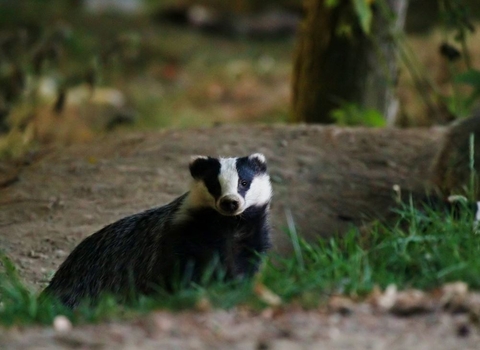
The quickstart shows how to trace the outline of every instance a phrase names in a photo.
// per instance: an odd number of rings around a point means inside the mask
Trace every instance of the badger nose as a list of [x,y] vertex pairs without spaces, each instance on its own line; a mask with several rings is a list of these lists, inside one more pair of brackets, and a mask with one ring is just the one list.
[[239,204],[238,200],[226,197],[227,198],[222,198],[220,201],[220,207],[224,212],[229,213],[233,213],[238,210],[240,204]]

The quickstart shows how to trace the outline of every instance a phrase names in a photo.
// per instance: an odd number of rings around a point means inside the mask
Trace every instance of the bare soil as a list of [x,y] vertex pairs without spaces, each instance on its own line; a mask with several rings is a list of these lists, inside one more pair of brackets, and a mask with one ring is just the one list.
[[[211,128],[127,134],[118,133],[99,138],[92,143],[45,151],[33,156],[31,165],[18,168],[10,164],[0,164],[0,246],[16,263],[23,278],[35,289],[41,289],[51,274],[82,239],[109,223],[127,215],[168,202],[188,190],[189,176],[187,166],[191,154],[234,156],[263,151],[268,160],[275,193],[272,212],[274,250],[282,254],[289,254],[290,242],[285,232],[285,210],[291,210],[300,234],[310,240],[348,230],[353,225],[360,226],[374,218],[386,217],[394,204],[392,187],[397,184],[405,191],[420,192],[429,183],[431,162],[441,143],[446,128],[414,129],[362,129],[310,126],[266,126],[222,126]],[[48,327],[0,330],[0,348],[14,349],[95,348],[211,348],[280,349],[313,348],[340,349],[362,348],[367,349],[436,349],[477,348],[479,333],[462,315],[455,316],[441,312],[403,318],[377,312],[367,305],[359,304],[348,317],[320,310],[304,311],[290,307],[284,310],[268,310],[256,315],[240,309],[227,311],[167,313],[158,312],[130,321],[80,326],[67,333],[59,333]]]
[[118,322],[80,326],[68,332],[57,332],[49,328],[13,329],[7,332],[1,332],[0,345],[3,349],[145,349],[255,349],[295,350],[300,349],[387,349],[391,350],[410,349],[426,350],[435,349],[477,349],[480,338],[477,330],[473,329],[463,315],[431,314],[405,318],[373,313],[366,305],[358,305],[351,315],[333,314],[321,311],[283,310],[275,312],[268,310],[260,314],[252,314],[241,310],[202,312],[183,312],[175,314],[164,312],[158,312],[127,322]]

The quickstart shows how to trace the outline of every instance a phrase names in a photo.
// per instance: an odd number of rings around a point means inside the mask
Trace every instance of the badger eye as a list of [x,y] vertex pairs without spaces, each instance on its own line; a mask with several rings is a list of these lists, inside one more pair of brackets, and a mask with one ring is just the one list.
[[241,187],[246,187],[248,184],[249,183],[245,180],[240,180],[239,182]]

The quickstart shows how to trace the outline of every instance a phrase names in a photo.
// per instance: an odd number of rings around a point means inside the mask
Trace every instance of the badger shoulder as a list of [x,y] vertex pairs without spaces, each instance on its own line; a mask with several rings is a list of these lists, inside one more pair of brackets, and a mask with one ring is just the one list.
[[94,299],[102,292],[118,294],[132,282],[139,292],[147,292],[149,284],[141,281],[154,281],[154,270],[159,257],[158,252],[163,235],[168,235],[174,213],[181,205],[188,193],[186,193],[168,204],[125,217],[104,227],[98,231],[92,234],[79,243],[60,266],[42,294],[50,294],[60,299],[63,304],[72,307],[77,305],[79,301],[86,297]]

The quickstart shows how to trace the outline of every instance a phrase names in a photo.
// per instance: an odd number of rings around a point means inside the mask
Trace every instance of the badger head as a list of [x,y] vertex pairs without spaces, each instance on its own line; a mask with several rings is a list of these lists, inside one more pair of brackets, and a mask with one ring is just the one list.
[[270,181],[267,171],[266,161],[263,154],[256,153],[246,157],[236,158],[217,158],[202,156],[197,156],[193,157],[190,163],[190,172],[193,178],[193,184],[190,193],[190,204],[196,207],[211,207],[221,214],[228,216],[234,216],[242,214],[246,209],[250,207],[267,205],[270,201],[272,193]]

